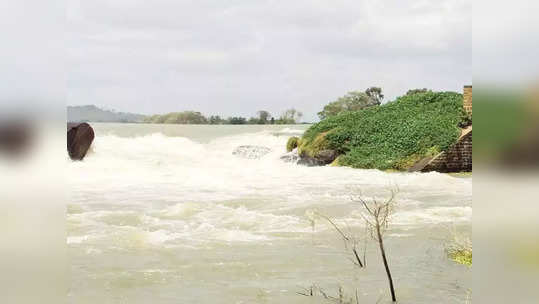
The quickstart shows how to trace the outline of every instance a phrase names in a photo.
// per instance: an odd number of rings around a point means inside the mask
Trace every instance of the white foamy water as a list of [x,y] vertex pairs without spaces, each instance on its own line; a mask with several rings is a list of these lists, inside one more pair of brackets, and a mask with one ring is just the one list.
[[[386,197],[391,187],[399,187],[398,202],[387,244],[405,303],[426,303],[443,295],[451,303],[466,296],[462,290],[452,285],[457,280],[464,285],[468,284],[467,270],[446,260],[443,253],[444,237],[450,226],[470,227],[472,213],[471,204],[472,180],[436,173],[388,173],[372,170],[329,167],[305,167],[283,162],[279,158],[285,151],[285,144],[289,136],[301,134],[306,126],[203,126],[95,124],[96,137],[91,150],[83,162],[69,162],[69,178],[72,191],[68,211],[68,241],[72,263],[71,303],[80,303],[302,303],[306,300],[296,294],[298,286],[325,283],[329,289],[337,283],[345,285],[361,279],[365,285],[376,288],[363,290],[365,299],[377,299],[385,287],[384,276],[373,269],[361,275],[347,259],[338,238],[326,224],[317,222],[314,229],[305,214],[317,210],[348,226],[353,231],[363,232],[359,203],[350,201],[350,195],[360,190],[367,196]],[[259,159],[246,159],[231,154],[240,145],[255,145],[270,148],[270,152]],[[377,252],[371,243],[368,253],[377,265]],[[427,296],[419,290],[429,287],[436,290]]]

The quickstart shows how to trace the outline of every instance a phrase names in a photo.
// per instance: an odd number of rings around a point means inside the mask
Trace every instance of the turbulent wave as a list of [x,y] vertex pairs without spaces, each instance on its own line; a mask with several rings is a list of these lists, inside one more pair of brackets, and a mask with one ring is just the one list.
[[[350,194],[358,189],[370,195],[385,196],[389,188],[396,185],[400,188],[399,198],[401,202],[394,217],[397,226],[410,227],[439,223],[471,221],[471,179],[464,179],[436,173],[387,173],[376,170],[362,170],[333,167],[305,167],[283,162],[278,158],[285,152],[286,134],[300,134],[302,130],[287,129],[271,130],[217,137],[207,142],[199,142],[192,138],[166,136],[160,133],[141,136],[124,137],[108,134],[97,136],[91,150],[83,162],[69,162],[70,179],[72,192],[71,203],[68,214],[69,244],[73,246],[93,245],[94,253],[106,250],[142,248],[157,246],[199,246],[206,243],[235,242],[260,242],[283,238],[300,238],[313,231],[304,213],[312,209],[322,210],[332,217],[360,225],[357,204],[350,201]],[[244,159],[232,155],[232,150],[241,145],[267,146],[271,151],[259,159]]]

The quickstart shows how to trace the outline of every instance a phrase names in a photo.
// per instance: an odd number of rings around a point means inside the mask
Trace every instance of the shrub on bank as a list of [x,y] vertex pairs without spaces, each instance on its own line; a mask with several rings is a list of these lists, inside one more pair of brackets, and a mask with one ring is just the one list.
[[339,165],[360,168],[368,168],[405,170],[424,156],[436,154],[447,149],[456,142],[460,134],[459,126],[467,117],[462,105],[463,99],[461,94],[453,92],[426,92],[402,96],[391,102],[377,107],[371,107],[355,112],[346,112],[324,120],[310,127],[304,134],[298,149],[300,153],[315,157],[317,152],[323,149],[333,149],[340,155],[335,162]]
[[287,152],[290,152],[295,149],[298,145],[299,137],[293,136],[295,137],[290,137],[287,142],[286,146]]

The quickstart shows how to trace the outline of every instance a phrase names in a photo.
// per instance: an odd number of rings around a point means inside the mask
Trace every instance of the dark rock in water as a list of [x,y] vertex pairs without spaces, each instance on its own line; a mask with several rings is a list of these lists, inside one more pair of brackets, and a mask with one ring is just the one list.
[[69,155],[72,160],[82,160],[85,156],[94,139],[95,135],[93,129],[89,124],[85,123],[67,123],[67,148]]
[[339,155],[336,151],[332,150],[322,150],[317,153],[315,157],[311,157],[307,155],[304,155],[300,156],[300,158],[297,163],[301,165],[312,166],[323,166],[332,163]]
[[297,163],[299,159],[297,148],[296,148],[292,150],[292,151],[285,154],[280,157],[280,159],[286,162],[288,162]]
[[235,149],[232,153],[232,154],[243,158],[252,159],[259,159],[270,152],[272,150],[271,149],[263,146],[259,146],[243,145],[245,146],[240,146]]

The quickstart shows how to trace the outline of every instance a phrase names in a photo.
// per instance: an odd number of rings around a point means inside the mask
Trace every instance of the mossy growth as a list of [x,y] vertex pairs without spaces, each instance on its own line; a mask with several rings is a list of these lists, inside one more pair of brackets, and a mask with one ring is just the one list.
[[287,142],[286,147],[287,152],[291,152],[293,150],[297,147],[298,147],[298,143],[300,139],[301,138],[297,137],[293,136],[295,137],[290,137]]
[[470,249],[458,249],[460,250],[455,250],[449,251],[448,256],[454,261],[460,264],[468,266],[472,266],[472,250]]
[[425,150],[423,153],[417,153],[409,155],[401,159],[397,160],[394,164],[393,169],[397,171],[401,171],[406,170],[422,159],[426,157],[434,157],[440,153],[439,147],[435,146]]
[[453,232],[453,239],[449,245],[446,249],[447,254],[450,259],[457,263],[468,266],[472,266],[472,245],[471,241],[468,237],[464,237],[456,232]]
[[298,146],[298,155],[303,156],[316,157],[319,152],[326,149],[330,148],[328,140],[326,138],[329,132],[324,132],[317,135],[313,140],[307,141],[302,138]]
[[405,171],[425,156],[434,156],[440,152],[445,151],[458,140],[460,133],[459,126],[467,117],[462,105],[463,99],[461,94],[453,92],[428,92],[402,96],[393,101],[380,106],[371,107],[355,112],[346,112],[326,119],[310,127],[304,134],[298,152],[314,157],[320,150],[329,149],[336,151],[340,156],[336,164],[358,168]]

